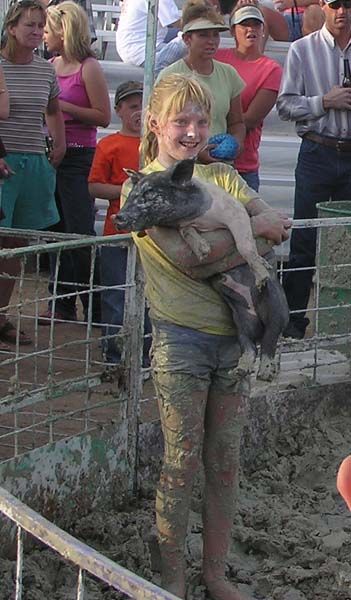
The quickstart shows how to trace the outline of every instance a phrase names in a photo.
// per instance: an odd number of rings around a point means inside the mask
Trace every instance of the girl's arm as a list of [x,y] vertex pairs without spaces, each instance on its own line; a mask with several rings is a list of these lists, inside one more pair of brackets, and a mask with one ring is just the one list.
[[49,131],[53,139],[53,149],[50,155],[50,163],[56,168],[62,160],[66,152],[65,131],[64,122],[61,110],[60,109],[58,97],[57,97],[50,100],[47,107],[45,119]]
[[107,183],[101,183],[96,182],[92,183],[89,183],[89,192],[91,196],[97,198],[106,199],[110,201],[115,200],[119,197],[121,193],[122,185],[113,184]]
[[4,75],[3,69],[0,64],[0,119],[4,120],[8,118],[10,110],[9,105],[9,96],[5,78]]
[[106,81],[102,70],[97,60],[93,59],[86,61],[83,66],[82,75],[86,90],[91,106],[90,108],[83,107],[67,102],[60,100],[60,107],[62,111],[70,114],[73,118],[82,122],[88,125],[107,127],[110,122],[111,116],[109,95]]
[[244,122],[247,130],[253,129],[262,123],[262,122],[271,110],[275,104],[278,93],[279,92],[271,90],[265,89],[259,89],[249,106],[247,111],[243,115]]
[[235,137],[239,143],[240,149],[238,153],[242,151],[246,134],[246,130],[243,118],[240,94],[234,98],[232,98],[230,104],[230,108],[227,117],[227,132]]

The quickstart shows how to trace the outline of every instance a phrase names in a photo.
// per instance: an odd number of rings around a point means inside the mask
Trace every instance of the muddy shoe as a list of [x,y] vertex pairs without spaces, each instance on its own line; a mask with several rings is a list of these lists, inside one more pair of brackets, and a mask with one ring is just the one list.
[[298,339],[300,340],[304,338],[306,329],[309,323],[309,318],[303,318],[298,321],[291,318],[287,326],[283,332],[283,338],[289,338]]
[[[17,340],[17,331],[14,325],[10,321],[6,321],[4,325],[0,329],[0,340],[3,342],[15,345]],[[19,345],[28,345],[32,344],[32,340],[24,331],[20,330],[18,338],[19,340]]]

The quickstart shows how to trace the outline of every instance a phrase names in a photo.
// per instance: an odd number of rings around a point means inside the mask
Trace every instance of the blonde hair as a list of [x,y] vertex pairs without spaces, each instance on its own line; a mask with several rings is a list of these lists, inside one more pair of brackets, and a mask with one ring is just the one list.
[[187,24],[197,19],[203,18],[208,20],[214,24],[221,25],[225,26],[224,18],[213,5],[205,0],[188,0],[183,6],[181,22],[183,27]]
[[148,104],[146,108],[144,124],[144,131],[140,148],[144,166],[151,162],[157,157],[158,151],[158,143],[156,135],[152,130],[151,121],[156,118],[161,125],[164,125],[169,117],[178,113],[184,110],[185,105],[190,102],[199,106],[208,117],[210,119],[211,108],[212,104],[212,97],[210,91],[196,79],[185,75],[175,74],[171,74],[160,80],[154,87],[149,98]]
[[40,0],[24,0],[12,3],[9,8],[5,16],[2,31],[5,34],[2,41],[1,47],[6,50],[10,62],[15,56],[17,44],[16,38],[10,33],[9,29],[17,25],[21,17],[25,12],[37,10],[41,11],[44,22],[46,21],[46,8],[44,3]]
[[91,46],[91,41],[88,17],[84,9],[75,2],[71,0],[67,0],[55,6],[48,7],[47,12],[47,28],[55,35],[62,36],[65,55],[70,62],[76,60],[81,62],[88,57],[94,56]]

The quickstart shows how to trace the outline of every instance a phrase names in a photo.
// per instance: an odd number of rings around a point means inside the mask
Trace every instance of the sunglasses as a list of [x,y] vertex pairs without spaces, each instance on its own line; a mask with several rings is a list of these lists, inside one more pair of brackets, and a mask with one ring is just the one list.
[[345,9],[350,9],[351,7],[351,0],[335,0],[335,1],[328,3],[328,7],[329,7],[334,10],[338,10],[342,5]]

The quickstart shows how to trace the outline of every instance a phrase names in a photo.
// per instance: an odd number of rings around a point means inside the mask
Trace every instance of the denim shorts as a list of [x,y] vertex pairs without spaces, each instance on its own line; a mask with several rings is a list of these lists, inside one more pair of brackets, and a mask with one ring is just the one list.
[[0,222],[0,227],[5,227],[25,229],[44,229],[58,222],[59,216],[55,200],[56,172],[44,154],[16,153],[10,153],[5,158],[6,162],[15,173],[8,178],[4,180],[1,193],[1,206],[5,216]]
[[247,397],[250,392],[250,376],[242,377],[237,376],[235,371],[241,354],[241,350],[237,337],[208,334],[200,331],[160,321],[152,321],[152,333],[151,364],[156,380],[167,381],[170,391],[173,385],[177,388],[181,387],[191,391],[197,388],[203,390],[211,388],[221,394],[240,394]]

